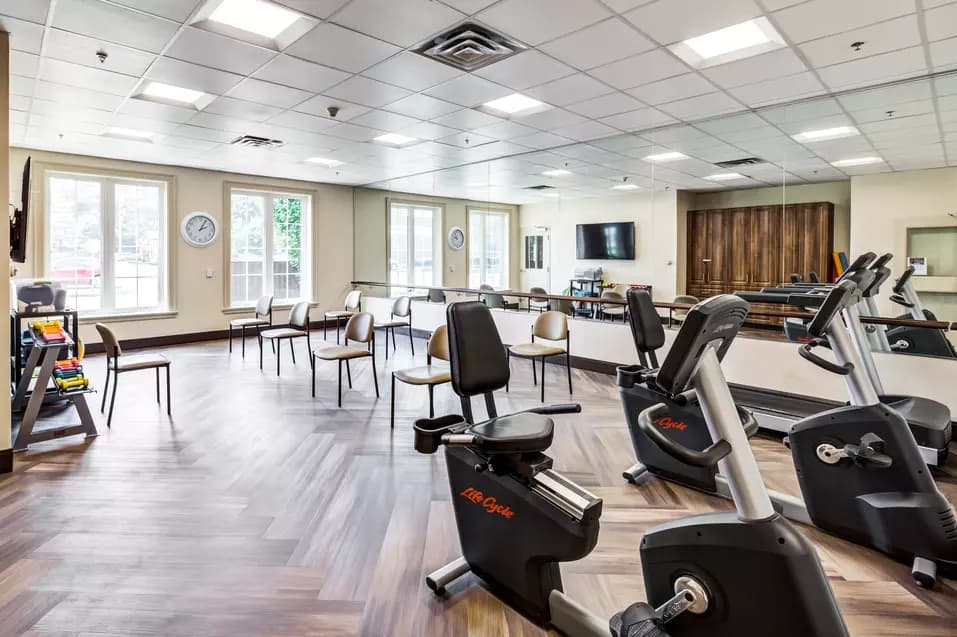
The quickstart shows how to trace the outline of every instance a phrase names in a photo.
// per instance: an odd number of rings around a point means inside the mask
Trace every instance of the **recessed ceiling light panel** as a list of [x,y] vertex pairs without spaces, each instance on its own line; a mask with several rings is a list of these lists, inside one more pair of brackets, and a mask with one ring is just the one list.
[[547,170],[542,172],[541,175],[546,176],[556,177],[561,176],[565,176],[571,174],[571,171],[563,169],[554,169],[552,170]]
[[640,185],[624,183],[623,184],[619,184],[612,186],[612,190],[623,191],[628,191],[640,189]]
[[329,168],[333,168],[341,165],[345,162],[337,160],[319,157],[312,157],[305,159],[305,163],[306,162],[319,165],[325,167]]
[[388,133],[375,137],[373,141],[383,144],[396,147],[407,146],[418,141],[418,139],[395,133]]
[[746,179],[746,176],[738,173],[717,173],[703,178],[710,181],[726,181],[742,179]]
[[151,81],[140,91],[139,96],[156,101],[167,103],[171,103],[182,106],[184,104],[191,105],[199,109],[204,108],[213,98],[200,91],[180,87],[159,82],[153,82]]
[[810,143],[844,138],[859,135],[859,131],[854,127],[850,126],[831,127],[830,128],[804,131],[792,136],[794,140],[803,143]]
[[495,111],[509,115],[513,115],[525,111],[529,111],[544,106],[542,102],[519,93],[515,93],[486,103],[482,106]]
[[705,68],[761,54],[786,46],[784,39],[765,17],[762,17],[733,25],[688,39],[669,47],[671,51],[694,68]]
[[851,167],[875,164],[884,162],[882,158],[875,156],[866,156],[864,157],[850,158],[832,162],[832,165],[839,168],[846,167]]
[[206,0],[189,25],[277,51],[282,50],[314,27],[319,21],[271,0]]
[[140,130],[120,127],[110,127],[104,134],[108,136],[122,138],[131,139],[141,141],[150,141],[154,138],[154,133]]
[[675,161],[686,159],[687,156],[679,152],[667,152],[663,153],[655,154],[644,157],[644,160],[650,162],[659,163]]

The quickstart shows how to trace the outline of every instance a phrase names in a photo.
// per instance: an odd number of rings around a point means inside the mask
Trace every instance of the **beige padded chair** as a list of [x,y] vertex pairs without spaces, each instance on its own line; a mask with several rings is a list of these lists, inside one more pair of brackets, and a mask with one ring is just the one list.
[[149,353],[144,354],[123,356],[121,347],[113,331],[102,323],[97,323],[95,327],[101,338],[107,357],[107,371],[101,406],[101,414],[104,410],[107,392],[109,388],[111,373],[113,377],[113,385],[107,422],[107,427],[110,428],[115,401],[119,374],[127,372],[154,369],[156,377],[156,393],[157,403],[161,403],[160,394],[160,369],[165,368],[166,374],[167,414],[171,416],[170,364],[170,360],[161,354]]
[[[614,321],[616,317],[624,321],[626,312],[626,305],[602,304],[600,307],[600,316],[603,321],[606,316]],[[624,296],[619,292],[612,290],[602,291],[601,298],[605,299],[625,301]]]
[[[677,309],[669,308],[669,319],[668,323],[670,328],[672,325],[674,320],[681,322],[687,317],[688,310],[684,309]],[[698,303],[699,299],[696,297],[688,295],[679,295],[674,298],[673,303],[678,304],[686,304],[693,305]]]
[[[548,310],[550,304],[548,299],[542,299],[528,298],[527,301],[529,311],[533,310],[537,310],[541,313]],[[547,294],[547,291],[541,287],[531,287],[528,293],[535,294]]]
[[288,326],[275,328],[260,332],[260,369],[263,369],[263,341],[268,340],[275,345],[273,349],[276,357],[276,364],[277,376],[280,376],[281,343],[283,339],[288,340],[292,357],[293,364],[296,363],[293,339],[305,337],[307,344],[307,351],[311,350],[309,306],[309,302],[303,301],[295,304],[290,310]]
[[257,333],[257,339],[259,339],[262,328],[268,326],[272,326],[272,309],[273,297],[268,295],[261,296],[256,304],[254,317],[235,318],[229,321],[228,329],[229,347],[230,354],[233,348],[233,332],[234,328],[240,328],[242,341],[242,356],[245,357],[246,328],[255,328]]
[[427,351],[427,365],[408,369],[397,370],[392,373],[391,390],[391,406],[390,417],[391,427],[394,428],[395,418],[396,386],[397,380],[407,384],[420,386],[424,385],[428,386],[429,400],[429,418],[434,418],[434,386],[452,381],[449,366],[437,366],[432,364],[433,358],[449,362],[449,345],[447,329],[447,325],[440,325],[433,333],[429,341]]
[[[533,326],[531,342],[512,346],[507,349],[508,358],[514,356],[532,359],[533,381],[537,385],[535,359],[541,358],[542,375],[541,392],[541,399],[544,403],[545,377],[545,358],[565,354],[569,393],[572,394],[572,382],[570,370],[570,332],[568,328],[567,316],[561,312],[549,311],[541,314],[536,320]],[[565,341],[565,347],[543,344],[535,341],[536,337],[550,341]],[[508,383],[505,390],[508,391]]]
[[336,339],[337,345],[340,341],[340,325],[342,319],[349,319],[354,315],[361,311],[361,291],[357,290],[352,290],[347,295],[344,302],[344,310],[328,311],[324,313],[323,330],[323,340],[327,339],[327,324],[329,319],[334,319],[336,324]]
[[[414,357],[414,347],[411,323],[412,319],[411,312],[411,299],[407,296],[400,296],[394,302],[391,311],[391,317],[389,321],[378,322],[373,326],[376,328],[383,328],[385,331],[385,357],[388,361],[389,343],[389,336],[390,330],[392,335],[393,352],[396,348],[395,327],[409,327],[410,349]],[[401,320],[395,320],[397,316]]]
[[[344,361],[346,366],[349,388],[352,389],[351,371],[349,365],[350,360],[360,358],[371,358],[373,380],[375,385],[376,398],[380,397],[376,372],[375,359],[375,343],[374,316],[368,312],[360,312],[353,315],[346,324],[345,331],[344,344],[320,348],[312,352],[312,397],[316,395],[316,359],[338,361],[338,406],[342,407],[342,367]],[[365,348],[348,345],[350,340],[365,344]]]

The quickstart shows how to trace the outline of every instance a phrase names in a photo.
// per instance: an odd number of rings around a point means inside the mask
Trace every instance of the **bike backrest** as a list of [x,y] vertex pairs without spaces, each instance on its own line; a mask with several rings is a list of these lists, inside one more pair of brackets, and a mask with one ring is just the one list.
[[506,353],[491,313],[486,305],[478,301],[466,301],[450,304],[447,308],[447,316],[451,381],[454,392],[461,397],[469,397],[495,391],[506,386],[510,374]]

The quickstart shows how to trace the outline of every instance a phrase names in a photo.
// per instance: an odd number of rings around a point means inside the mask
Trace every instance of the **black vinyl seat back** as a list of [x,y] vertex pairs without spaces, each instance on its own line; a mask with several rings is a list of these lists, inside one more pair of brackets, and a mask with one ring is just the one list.
[[487,306],[479,301],[465,301],[451,304],[447,307],[451,384],[456,394],[463,398],[489,393],[505,387],[509,379],[510,372],[505,350],[492,316]]
[[750,309],[750,303],[735,295],[725,294],[712,297],[695,305],[688,313],[668,354],[661,366],[656,377],[656,384],[667,393],[674,395],[686,390],[699,361],[708,347],[714,348],[719,359],[722,359],[742,326]]
[[637,288],[630,288],[626,294],[632,333],[635,346],[642,364],[648,367],[657,367],[655,352],[665,344],[665,333],[664,328],[655,308],[650,294],[645,290]]

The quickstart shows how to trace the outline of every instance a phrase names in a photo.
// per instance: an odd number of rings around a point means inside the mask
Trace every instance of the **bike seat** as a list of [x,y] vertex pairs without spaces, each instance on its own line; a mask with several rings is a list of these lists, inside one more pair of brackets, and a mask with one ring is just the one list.
[[465,432],[475,436],[474,446],[487,453],[498,454],[531,453],[542,452],[549,447],[553,438],[554,422],[549,417],[533,413],[522,412],[488,420],[469,427]]

